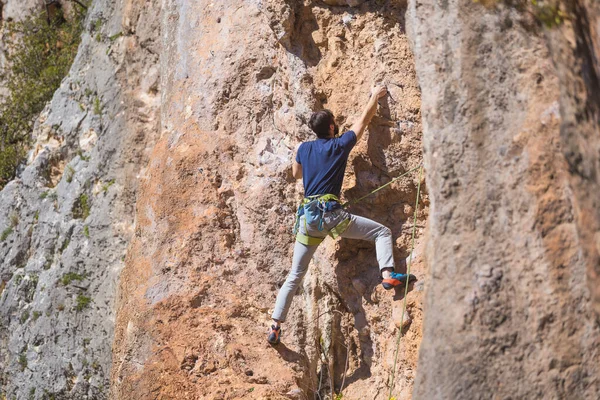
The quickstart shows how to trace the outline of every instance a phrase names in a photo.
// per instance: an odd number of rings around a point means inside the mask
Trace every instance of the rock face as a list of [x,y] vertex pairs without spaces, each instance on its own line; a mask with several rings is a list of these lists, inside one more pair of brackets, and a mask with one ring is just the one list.
[[[591,0],[564,2],[570,17],[561,25],[545,31],[527,14],[498,4],[489,8],[470,0],[302,0],[194,2],[186,0],[92,2],[79,52],[69,75],[35,125],[33,150],[18,177],[0,192],[0,399],[142,399],[325,398],[338,393],[346,399],[519,399],[600,399],[600,285],[600,168],[598,31],[600,7]],[[401,271],[409,254],[418,183],[422,191],[416,211],[417,246],[412,270],[419,278],[407,295],[407,313],[402,313],[403,293],[382,290],[372,243],[327,239],[318,250],[285,324],[282,344],[273,348],[264,341],[271,308],[290,267],[293,238],[290,231],[303,187],[291,177],[290,163],[297,143],[314,138],[305,123],[313,110],[331,108],[341,126],[348,128],[367,100],[373,82],[385,82],[391,95],[381,100],[378,113],[350,158],[342,195],[354,200],[425,161],[425,179],[416,171],[349,210],[390,226],[396,240],[395,256]],[[3,18],[21,18],[39,2],[6,0],[2,9]]]
[[[410,317],[394,311],[402,307],[402,294],[382,291],[372,243],[327,240],[319,250],[284,327],[284,344],[273,349],[266,342],[266,329],[277,291],[290,269],[293,240],[291,229],[303,188],[289,176],[296,143],[313,138],[305,123],[314,109],[331,108],[341,126],[348,127],[367,102],[371,83],[385,80],[392,95],[381,102],[380,111],[350,159],[344,192],[347,199],[356,199],[420,163],[420,100],[412,56],[404,30],[405,6],[394,1],[383,7],[371,1],[358,8],[330,8],[320,2],[270,1],[260,3],[227,1],[206,5],[192,2],[166,1],[162,9],[163,45],[161,56],[161,137],[153,151],[137,204],[135,236],[131,243],[121,279],[112,376],[112,399],[172,398],[178,399],[315,397],[343,391],[345,399],[387,394],[395,358],[397,326],[406,326],[394,382],[396,398],[410,398],[422,318],[419,287],[408,295]],[[416,172],[350,210],[390,226],[397,240],[397,261],[408,255],[418,177]],[[418,208],[418,237],[422,236],[429,201],[425,192]],[[421,261],[414,267],[420,277],[424,277]]]
[[560,104],[563,117],[561,128],[561,136],[564,154],[569,165],[569,176],[574,195],[575,215],[583,258],[586,262],[588,285],[593,297],[593,305],[600,321],[600,196],[600,133],[599,129],[600,113],[600,66],[598,59],[600,52],[600,33],[598,29],[600,21],[600,5],[591,1],[574,1],[570,6],[571,20],[559,29],[549,32],[548,37],[561,86]]
[[95,1],[89,12],[79,53],[69,74],[37,122],[33,133],[35,144],[24,171],[0,192],[0,228],[2,235],[0,246],[0,398],[15,399],[103,399],[107,396],[114,323],[114,302],[117,280],[122,267],[127,244],[133,232],[133,211],[138,173],[145,164],[147,148],[152,146],[156,134],[159,72],[156,42],[159,26],[148,9],[128,1],[118,7],[112,1]]
[[[592,239],[598,228],[598,179],[597,82],[592,74],[588,81],[575,75],[598,68],[596,64],[584,63],[578,69],[558,52],[554,66],[541,31],[526,16],[504,8],[487,9],[469,0],[411,1],[408,17],[422,96],[425,162],[431,202],[429,225],[430,237],[426,251],[431,277],[427,291],[424,339],[420,352],[415,399],[479,398],[597,399],[600,395],[600,357],[596,350],[600,342],[600,330],[589,288],[597,289],[598,257]],[[574,56],[571,61],[582,60],[579,38]],[[585,130],[579,131],[580,115],[586,115]],[[584,107],[578,101],[580,96],[588,100]]]

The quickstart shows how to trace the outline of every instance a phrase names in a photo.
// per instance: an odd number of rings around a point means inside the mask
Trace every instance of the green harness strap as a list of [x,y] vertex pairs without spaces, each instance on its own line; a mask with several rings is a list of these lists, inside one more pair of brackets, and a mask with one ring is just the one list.
[[[360,202],[366,198],[392,184],[398,180],[422,167],[420,163],[418,166],[409,170],[393,179],[389,182],[379,187],[367,194],[351,202],[347,202],[341,205],[342,208],[345,208],[351,204],[355,204]],[[301,243],[307,245],[319,245],[325,238],[313,237],[302,234],[297,230],[300,216],[297,212],[294,231],[296,232],[296,240]],[[316,195],[305,198],[303,200],[300,207],[301,207],[310,202],[316,200],[324,202],[331,201],[335,201],[340,202],[337,196],[330,194],[323,195]],[[346,230],[350,223],[350,219],[345,219],[329,231],[328,235],[335,239],[341,235]],[[307,232],[306,227],[306,218],[305,221],[305,228]]]
[[[335,201],[341,203],[338,197],[332,194],[327,194],[323,195],[314,195],[303,199],[300,208],[306,204],[316,200],[320,202]],[[326,238],[317,237],[313,237],[303,234],[298,231],[296,234],[296,240],[301,243],[308,246],[318,245]],[[345,219],[328,231],[328,235],[334,239],[338,237],[346,230],[350,223],[350,219]],[[295,230],[297,230],[300,216],[296,213]],[[308,232],[306,218],[304,219],[305,227],[305,231]]]

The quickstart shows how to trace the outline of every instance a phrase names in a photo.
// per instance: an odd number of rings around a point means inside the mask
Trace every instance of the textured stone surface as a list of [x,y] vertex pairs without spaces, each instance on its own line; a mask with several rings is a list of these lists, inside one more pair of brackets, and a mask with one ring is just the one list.
[[593,302],[598,320],[600,321],[600,131],[600,64],[598,60],[600,53],[600,5],[592,1],[575,1],[570,3],[569,9],[572,18],[559,28],[548,33],[549,41],[561,86],[560,106],[563,117],[561,128],[561,136],[564,154],[569,165],[570,181],[574,194],[575,214],[583,255],[587,269],[588,287],[593,296]]
[[[36,124],[34,146],[18,178],[0,192],[0,362],[0,398],[107,399],[134,399],[314,398],[343,390],[344,399],[388,398],[398,329],[405,324],[392,395],[399,399],[599,399],[598,379],[600,242],[598,98],[599,6],[591,0],[567,1],[572,17],[555,30],[541,31],[529,16],[501,6],[488,9],[470,0],[394,0],[386,1],[334,0],[222,2],[99,0],[93,2],[79,53],[71,71]],[[311,111],[327,106],[347,128],[363,106],[372,82],[385,82],[391,91],[350,160],[343,193],[347,199],[357,198],[420,163],[423,130],[427,185],[419,208],[414,271],[420,279],[408,295],[408,313],[402,318],[402,295],[381,290],[372,244],[327,240],[318,252],[284,327],[283,345],[273,349],[264,342],[270,308],[290,266],[293,215],[302,187],[291,178],[290,163],[296,143],[312,137],[305,124]],[[413,174],[351,210],[391,226],[396,240],[396,260],[408,256],[417,180]],[[2,18],[21,18],[33,2],[6,0]],[[427,317],[424,322],[421,299],[425,292]],[[424,339],[416,371],[422,324]],[[413,48],[406,37],[405,17]],[[83,193],[91,209],[81,205]]]
[[[387,395],[395,353],[397,327],[391,313],[402,306],[402,294],[382,290],[372,243],[329,239],[320,248],[284,326],[283,344],[274,349],[266,343],[266,329],[276,294],[291,266],[293,213],[301,197],[301,184],[290,177],[293,149],[298,142],[314,137],[305,126],[311,112],[324,106],[332,110],[342,126],[348,127],[368,99],[370,86],[377,81],[387,81],[392,96],[382,100],[380,110],[349,162],[344,193],[347,199],[357,198],[420,163],[420,101],[412,56],[404,30],[404,8],[395,1],[383,6],[370,1],[357,8],[326,7],[322,2],[266,1],[259,3],[227,1],[207,6],[187,1],[167,1],[161,13],[163,22],[161,137],[151,157],[148,173],[144,175],[136,215],[136,235],[131,243],[121,280],[111,392],[114,399],[143,399],[153,396],[172,399],[235,398],[313,398],[318,392],[323,399],[343,388],[344,398],[355,399]],[[416,172],[351,210],[389,225],[397,239],[397,261],[408,255],[417,178]],[[412,321],[401,344],[394,393],[397,398],[410,399],[422,318],[421,291],[412,291],[408,297]],[[422,237],[429,200],[425,191],[418,212],[418,238]],[[423,262],[414,265],[418,276],[423,277]]]
[[[155,112],[158,101],[158,50],[155,46],[159,25],[141,4],[127,3],[118,6],[108,1],[95,1],[89,13],[81,46],[71,71],[36,124],[34,132],[35,144],[20,175],[0,192],[0,230],[7,233],[0,243],[0,397],[23,399],[59,398],[64,399],[105,399],[108,392],[114,321],[114,300],[118,275],[122,267],[126,246],[133,231],[133,209],[138,173],[146,158],[146,147],[153,144],[157,120]],[[84,195],[87,206],[80,204]],[[123,37],[113,37],[120,31]]]
[[[567,80],[559,80],[542,34],[528,16],[502,7],[489,10],[469,0],[432,1],[412,0],[409,7],[410,30],[422,94],[425,163],[431,202],[429,225],[430,237],[426,251],[431,277],[427,290],[425,323],[414,399],[476,398],[593,399],[600,397],[600,360],[597,350],[600,340],[600,327],[595,319],[587,275],[585,254],[581,250],[584,229],[574,219],[574,202],[579,202],[597,216],[597,203],[575,186],[577,198],[569,184],[570,171],[563,154],[565,141],[558,136],[565,99],[559,104]],[[588,153],[588,172],[597,167],[597,158]],[[587,145],[598,146],[592,139]]]

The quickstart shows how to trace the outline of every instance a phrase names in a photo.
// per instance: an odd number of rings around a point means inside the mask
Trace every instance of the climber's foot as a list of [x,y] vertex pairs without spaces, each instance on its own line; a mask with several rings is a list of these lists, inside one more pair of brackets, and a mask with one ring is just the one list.
[[275,325],[271,325],[271,327],[268,334],[267,340],[270,344],[275,345],[279,343],[280,343],[280,338],[282,331],[281,332],[281,327],[276,327]]
[[389,278],[383,280],[382,285],[387,291],[397,286],[411,282],[417,280],[416,276],[410,274],[410,275],[393,272],[392,271]]

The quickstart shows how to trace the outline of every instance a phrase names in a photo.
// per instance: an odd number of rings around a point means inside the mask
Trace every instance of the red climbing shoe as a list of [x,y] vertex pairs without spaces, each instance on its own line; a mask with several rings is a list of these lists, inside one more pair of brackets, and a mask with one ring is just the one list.
[[382,285],[387,291],[393,288],[402,284],[413,281],[417,280],[416,276],[410,274],[410,275],[392,272],[390,278],[383,280]]
[[268,334],[267,340],[270,344],[275,345],[279,343],[280,343],[281,329],[281,327],[275,327],[275,325],[272,325],[270,330]]

